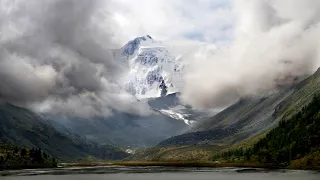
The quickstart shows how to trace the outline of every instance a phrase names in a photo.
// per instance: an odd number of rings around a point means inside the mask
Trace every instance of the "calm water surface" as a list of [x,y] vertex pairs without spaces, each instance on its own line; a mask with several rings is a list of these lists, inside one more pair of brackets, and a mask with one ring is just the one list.
[[77,168],[69,168],[51,169],[10,171],[0,172],[0,179],[3,180],[107,180],[180,180],[320,180],[320,173],[313,171],[278,170],[253,169],[245,168],[183,168],[161,167],[128,167],[115,166],[111,167],[99,167]]

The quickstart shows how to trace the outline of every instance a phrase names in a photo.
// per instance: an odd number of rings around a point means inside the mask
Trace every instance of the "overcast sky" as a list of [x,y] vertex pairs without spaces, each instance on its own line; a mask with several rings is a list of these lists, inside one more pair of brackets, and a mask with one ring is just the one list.
[[312,73],[319,67],[320,31],[320,0],[314,0],[122,0],[0,0],[0,100],[31,108],[38,112],[62,113],[83,116],[109,116],[114,110],[139,114],[150,114],[147,104],[142,104],[125,91],[117,79],[128,71],[112,55],[110,49],[119,48],[129,41],[138,36],[150,35],[156,40],[164,42],[172,52],[182,54],[184,59],[190,63],[183,77],[181,101],[198,108],[223,108],[237,101],[240,97],[259,94],[260,95],[274,91],[279,82],[286,82],[289,77],[305,76]]
[[225,0],[76,0],[0,0],[0,101],[10,102],[20,106],[24,106],[40,112],[58,113],[83,116],[108,116],[114,110],[140,114],[149,114],[148,107],[144,104],[136,102],[135,98],[126,92],[117,80],[122,74],[127,72],[119,62],[113,59],[109,49],[119,48],[129,41],[139,36],[150,35],[156,40],[165,42],[174,53],[183,54],[188,59],[193,60],[194,54],[205,43],[205,51],[210,46],[231,44],[233,37],[234,16],[232,12],[231,1]]
[[262,95],[274,91],[278,82],[284,82],[290,77],[302,76],[314,72],[319,65],[319,23],[320,1],[316,0],[193,0],[118,0],[109,4],[112,10],[112,18],[120,28],[116,35],[121,42],[125,42],[137,36],[148,34],[158,40],[173,44],[173,50],[184,55],[185,59],[190,60],[190,67],[184,78],[184,86],[182,90],[182,100],[196,107],[205,108],[225,107],[233,103],[242,96],[257,94]]
[[123,43],[138,36],[149,34],[157,40],[164,41],[170,41],[182,39],[187,39],[197,41],[208,42],[218,44],[227,44],[231,42],[233,38],[234,18],[231,0],[115,0],[108,5],[112,11],[111,10],[112,17],[117,23],[119,30],[115,33],[119,40]]

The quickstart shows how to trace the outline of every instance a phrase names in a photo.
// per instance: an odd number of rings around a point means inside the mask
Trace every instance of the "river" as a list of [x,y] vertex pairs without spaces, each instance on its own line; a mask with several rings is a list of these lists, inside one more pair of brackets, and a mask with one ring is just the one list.
[[315,171],[285,170],[272,170],[262,169],[240,168],[189,168],[159,167],[135,167],[113,166],[107,167],[93,167],[71,168],[43,169],[28,170],[8,171],[0,171],[0,179],[3,180],[106,180],[104,179],[113,180],[320,180],[320,173]]

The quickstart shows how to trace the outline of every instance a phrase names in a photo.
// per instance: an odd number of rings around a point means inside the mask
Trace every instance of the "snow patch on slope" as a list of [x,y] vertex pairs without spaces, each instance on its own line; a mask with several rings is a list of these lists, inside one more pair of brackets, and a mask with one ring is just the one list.
[[177,112],[175,112],[169,109],[165,110],[167,109],[162,109],[158,111],[162,112],[161,113],[172,118],[177,120],[181,120],[185,122],[184,123],[190,126],[196,123],[197,122],[193,120],[189,120],[184,117],[185,116]]

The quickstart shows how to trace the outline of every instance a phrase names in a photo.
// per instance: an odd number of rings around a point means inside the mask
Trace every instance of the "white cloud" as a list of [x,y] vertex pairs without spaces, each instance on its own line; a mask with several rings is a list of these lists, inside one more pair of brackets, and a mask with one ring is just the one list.
[[224,107],[234,102],[241,97],[256,94],[268,93],[276,88],[279,82],[284,83],[295,77],[309,74],[313,72],[318,68],[320,60],[319,56],[320,18],[319,14],[320,10],[320,1],[316,0],[240,0],[235,2],[234,11],[236,16],[235,31],[235,38],[228,48],[223,48],[217,51],[202,51],[192,65],[188,74],[185,78],[185,84],[182,98],[185,102],[198,107],[207,108]]
[[124,72],[122,64],[114,59],[110,50],[120,46],[114,32],[118,31],[119,27],[110,16],[108,1],[98,0],[32,0],[28,1],[22,0],[0,0],[0,102],[8,102],[43,112],[89,117],[94,116],[109,116],[115,111],[144,115],[151,113],[147,103],[139,102],[122,88],[122,85],[117,83],[117,78]]

